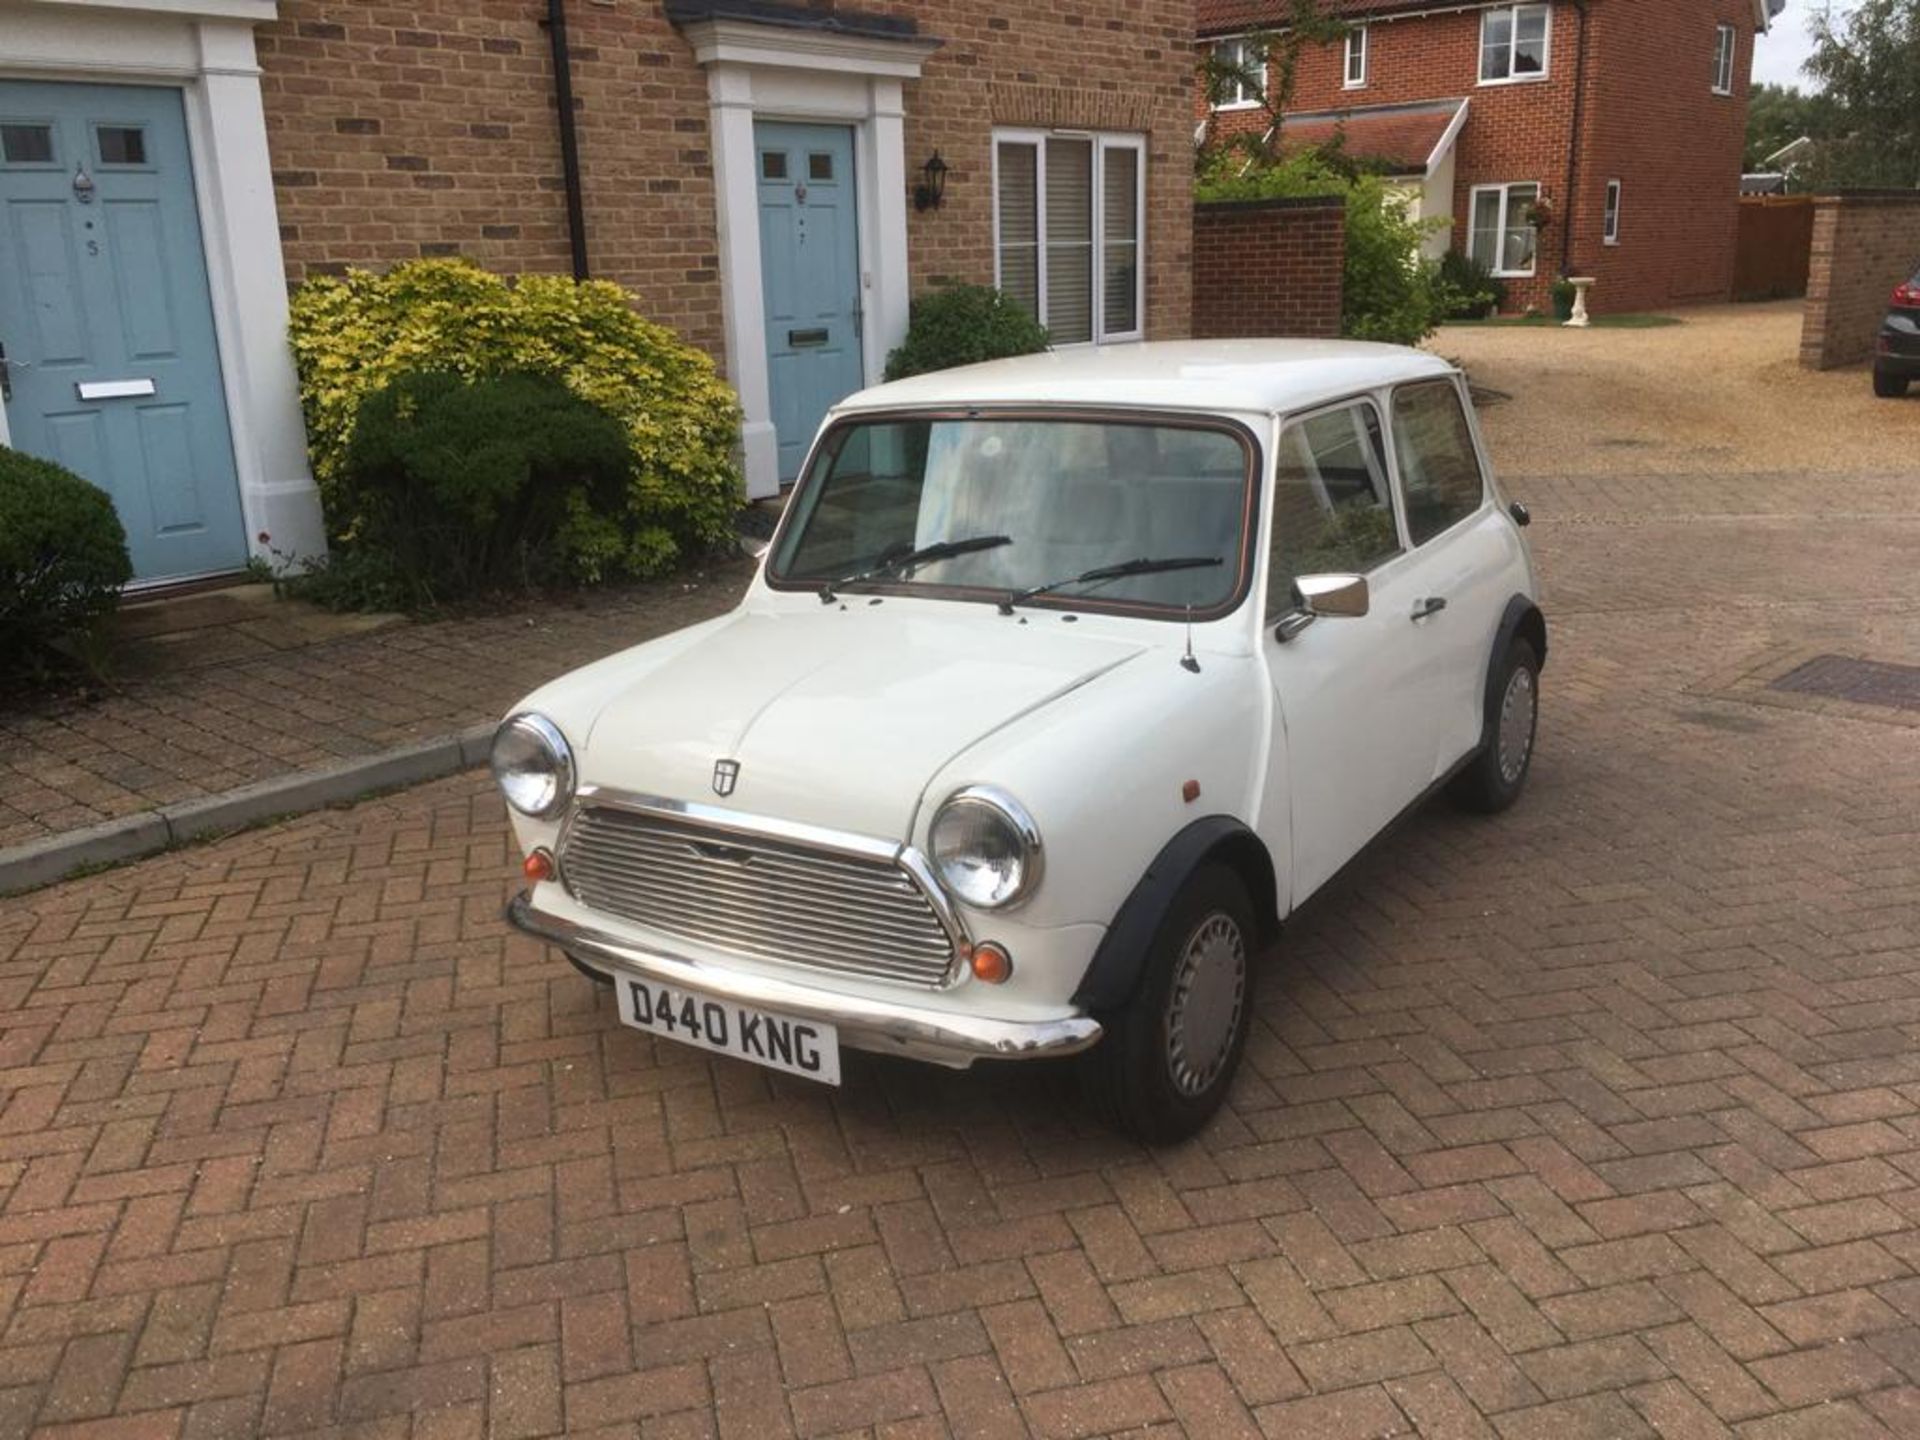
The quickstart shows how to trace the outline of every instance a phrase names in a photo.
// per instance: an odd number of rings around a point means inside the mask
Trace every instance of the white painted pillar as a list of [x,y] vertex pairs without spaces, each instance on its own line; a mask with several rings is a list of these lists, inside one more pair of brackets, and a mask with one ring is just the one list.
[[201,74],[186,95],[204,245],[249,548],[264,559],[270,548],[293,557],[323,556],[326,548],[320,501],[310,473],[295,369],[287,338],[288,300],[260,84],[250,23],[203,21],[197,27]]
[[765,309],[759,230],[758,183],[751,70],[741,65],[718,63],[709,66],[710,127],[713,136],[718,242],[721,258],[722,298],[728,378],[738,394],[743,410],[741,438],[747,492],[750,499],[776,495],[779,488],[777,437],[771,413],[771,396],[765,337]]
[[870,136],[874,175],[872,191],[877,243],[869,268],[873,283],[868,305],[868,384],[880,382],[887,357],[906,337],[910,296],[906,204],[908,190],[904,149],[904,110],[902,81],[891,77],[875,77],[871,82]]

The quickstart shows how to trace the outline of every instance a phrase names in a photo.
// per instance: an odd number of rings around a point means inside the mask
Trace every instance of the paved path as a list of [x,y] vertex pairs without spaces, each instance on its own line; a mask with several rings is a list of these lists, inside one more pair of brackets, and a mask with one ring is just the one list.
[[680,580],[594,592],[580,605],[556,603],[507,614],[399,626],[329,641],[130,678],[97,703],[0,704],[0,850],[129,815],[454,732],[497,719],[505,707],[540,683],[581,663],[719,612],[732,604],[751,569],[743,561]]
[[1189,1435],[1193,1436],[1825,1439],[1920,1434],[1920,738],[1910,713],[1783,696],[1763,686],[1811,650],[1920,661],[1915,505],[1882,482],[1815,486],[1757,478],[1739,495],[1704,482],[1526,485],[1557,628],[1534,788],[1499,821],[1424,812],[1301,916],[1266,976],[1248,1068],[1226,1115],[1196,1144],[1152,1154],[1089,1126],[1060,1074],[1027,1068],[958,1076],[854,1057],[836,1094],[621,1031],[599,992],[497,920],[514,862],[497,800],[468,776],[0,903],[0,1437],[644,1437]]

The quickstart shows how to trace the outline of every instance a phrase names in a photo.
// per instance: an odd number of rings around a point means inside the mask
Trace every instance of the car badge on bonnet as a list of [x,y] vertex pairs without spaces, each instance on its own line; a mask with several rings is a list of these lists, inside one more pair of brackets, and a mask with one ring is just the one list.
[[730,759],[723,759],[716,762],[712,779],[712,787],[715,793],[722,797],[730,796],[734,791],[740,769],[739,761]]

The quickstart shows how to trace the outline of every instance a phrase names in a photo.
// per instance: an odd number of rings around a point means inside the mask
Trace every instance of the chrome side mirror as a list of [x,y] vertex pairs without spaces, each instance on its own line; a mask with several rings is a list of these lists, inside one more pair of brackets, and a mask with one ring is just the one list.
[[1364,576],[1353,574],[1324,574],[1298,577],[1293,586],[1298,607],[1315,616],[1356,618],[1367,616],[1370,608],[1370,593],[1368,581]]
[[1281,642],[1290,641],[1317,618],[1355,618],[1367,616],[1370,609],[1370,591],[1365,576],[1353,574],[1320,574],[1296,577],[1293,586],[1293,609],[1278,619],[1274,637]]

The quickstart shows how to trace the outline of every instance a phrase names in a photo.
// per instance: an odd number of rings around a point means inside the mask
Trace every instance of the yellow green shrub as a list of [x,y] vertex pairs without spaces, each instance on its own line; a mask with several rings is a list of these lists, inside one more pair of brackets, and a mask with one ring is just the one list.
[[621,286],[533,274],[510,281],[463,260],[421,260],[379,274],[361,271],[306,281],[293,296],[291,331],[315,476],[333,535],[351,537],[355,523],[342,474],[361,402],[399,376],[422,371],[450,372],[472,379],[515,373],[549,374],[620,420],[630,441],[631,469],[623,514],[596,517],[598,542],[581,555],[582,579],[653,575],[671,567],[683,553],[726,542],[743,496],[733,455],[739,418],[737,400],[706,355],[637,313]]

